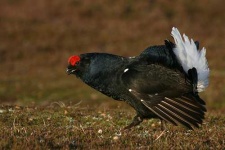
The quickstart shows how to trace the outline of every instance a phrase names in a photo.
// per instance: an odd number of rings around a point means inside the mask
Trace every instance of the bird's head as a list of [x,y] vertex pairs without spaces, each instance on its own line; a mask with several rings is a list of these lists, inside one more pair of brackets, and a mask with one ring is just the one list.
[[68,61],[68,65],[67,70],[66,69],[68,75],[72,74],[79,75],[85,71],[88,67],[90,63],[90,57],[88,57],[84,54],[80,54],[82,55],[76,55],[69,57]]
[[75,74],[75,73],[77,70],[81,59],[80,56],[74,55],[76,56],[73,56],[69,57],[68,61],[68,65],[67,70],[68,75],[71,74]]

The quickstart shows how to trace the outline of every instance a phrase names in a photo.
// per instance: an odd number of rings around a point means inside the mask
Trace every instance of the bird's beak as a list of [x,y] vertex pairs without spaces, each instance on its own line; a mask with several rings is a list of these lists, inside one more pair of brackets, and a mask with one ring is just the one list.
[[76,71],[75,69],[68,69],[68,67],[66,71],[68,75],[69,75]]

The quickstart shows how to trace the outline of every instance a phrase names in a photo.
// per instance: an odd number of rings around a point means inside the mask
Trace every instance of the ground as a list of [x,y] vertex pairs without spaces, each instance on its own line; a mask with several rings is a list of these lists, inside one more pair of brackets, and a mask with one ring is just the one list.
[[1,142],[0,140],[1,149],[104,149],[109,148],[123,149],[127,148],[132,149],[223,149],[225,146],[225,126],[225,117],[218,114],[207,114],[203,125],[198,129],[188,130],[183,127],[175,126],[168,124],[165,125],[165,131],[161,130],[160,121],[151,119],[145,121],[140,125],[130,130],[122,130],[131,120],[134,114],[129,112],[126,110],[122,111],[121,109],[107,109],[103,111],[96,111],[96,109],[86,107],[80,108],[79,104],[71,106],[66,106],[62,103],[58,102],[59,103],[53,103],[49,106],[44,108],[12,106],[2,107],[0,110],[0,126],[1,124],[0,134]]
[[[77,149],[84,149],[89,148],[93,149],[110,147],[119,148],[147,149],[160,148],[212,149],[224,149],[224,134],[225,90],[225,41],[225,15],[224,8],[225,0],[203,0],[191,1],[175,0],[171,1],[157,0],[140,1],[128,0],[123,1],[83,0],[58,0],[52,1],[40,0],[36,1],[24,0],[0,0],[0,107],[0,149],[20,149],[24,148],[37,149]],[[210,69],[210,83],[208,88],[199,95],[206,101],[207,112],[203,125],[198,129],[190,131],[182,127],[177,127],[167,124],[167,131],[161,135],[159,120],[151,120],[145,121],[139,126],[129,131],[122,131],[123,127],[129,124],[135,114],[134,110],[122,102],[115,101],[90,88],[74,76],[66,75],[67,60],[71,55],[90,52],[104,52],[127,56],[133,56],[137,55],[150,45],[157,45],[164,44],[165,39],[172,40],[170,33],[173,26],[177,27],[181,32],[200,42],[200,48],[205,47],[207,51],[206,55]]]

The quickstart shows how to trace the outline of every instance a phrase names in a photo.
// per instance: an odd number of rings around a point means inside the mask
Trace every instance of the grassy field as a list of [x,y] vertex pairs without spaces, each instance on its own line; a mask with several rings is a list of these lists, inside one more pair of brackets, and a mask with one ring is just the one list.
[[[203,0],[191,1],[175,0],[171,1],[157,0],[140,1],[128,0],[123,1],[83,0],[58,0],[52,1],[40,0],[36,1],[24,0],[0,0],[0,116],[0,149],[88,149],[107,148],[160,149],[165,148],[170,149],[174,148],[181,149],[225,149],[224,125],[225,121],[225,43],[225,13],[224,8],[225,2],[221,0]],[[130,122],[135,113],[129,106],[120,102],[114,101],[87,86],[73,76],[68,76],[65,71],[67,66],[67,60],[70,55],[91,52],[104,52],[127,56],[137,55],[147,47],[151,45],[161,45],[166,38],[171,40],[170,31],[173,26],[196,40],[200,40],[200,47],[206,47],[208,61],[210,68],[210,84],[206,91],[199,95],[206,101],[208,110],[205,121],[202,127],[193,131],[189,131],[184,128],[167,125],[168,131],[161,135],[159,120],[152,120],[146,121],[139,126],[129,131],[122,131],[122,128]]]
[[127,110],[115,109],[106,109],[101,111],[88,107],[81,107],[78,105],[66,106],[61,103],[53,103],[49,106],[44,108],[34,107],[6,106],[0,109],[1,113],[0,126],[1,124],[0,137],[0,148],[3,149],[105,149],[109,148],[114,149],[224,149],[225,145],[225,140],[224,136],[225,130],[225,118],[220,115],[212,114],[207,114],[205,122],[199,129],[193,130],[187,130],[182,127],[176,127],[166,123],[166,129],[163,133],[161,130],[160,122],[156,120],[150,120],[144,121],[141,125],[129,130],[122,130],[131,120],[134,114]]

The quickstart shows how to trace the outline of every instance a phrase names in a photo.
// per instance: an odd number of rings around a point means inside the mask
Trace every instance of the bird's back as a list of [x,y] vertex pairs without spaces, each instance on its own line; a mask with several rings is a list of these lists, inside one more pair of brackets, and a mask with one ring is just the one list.
[[167,40],[165,41],[165,45],[161,45],[151,46],[147,48],[139,55],[139,59],[142,60],[146,61],[147,64],[159,64],[172,69],[176,69],[181,71],[182,73],[183,71],[181,65],[179,64],[173,51],[173,49],[175,45],[171,42]]

